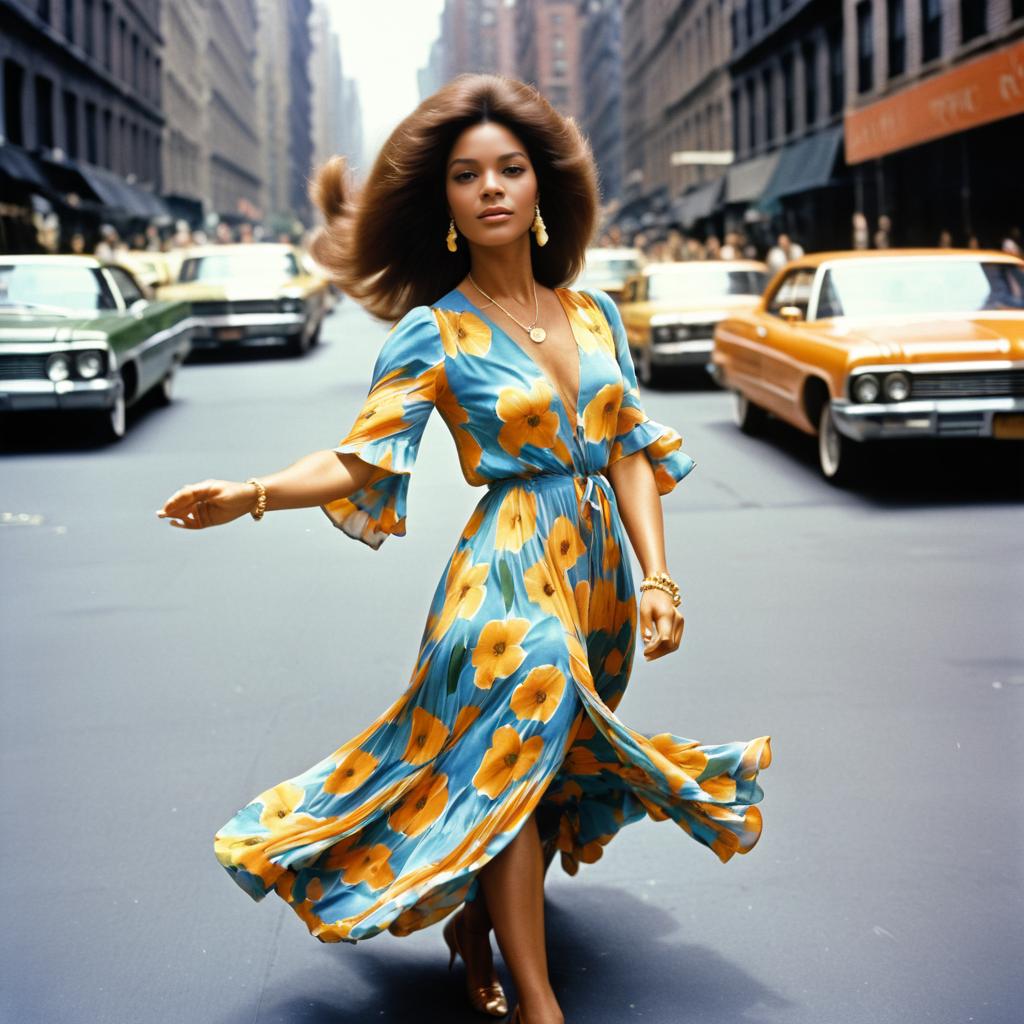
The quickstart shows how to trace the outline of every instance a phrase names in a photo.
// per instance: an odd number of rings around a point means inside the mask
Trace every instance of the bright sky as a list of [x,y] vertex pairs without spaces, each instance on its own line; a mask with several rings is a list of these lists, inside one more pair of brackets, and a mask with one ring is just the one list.
[[417,71],[426,64],[430,47],[438,34],[440,16],[445,0],[334,0],[327,0],[331,21],[340,38],[343,75],[357,79],[363,116],[364,152],[363,172],[367,170],[389,132],[419,103]]

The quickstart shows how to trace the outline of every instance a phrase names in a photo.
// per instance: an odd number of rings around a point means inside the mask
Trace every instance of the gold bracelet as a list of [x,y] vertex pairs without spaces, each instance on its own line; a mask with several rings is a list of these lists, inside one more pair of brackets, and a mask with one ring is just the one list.
[[681,598],[678,586],[668,573],[664,572],[660,572],[649,576],[645,576],[639,587],[640,591],[642,592],[648,589],[661,589],[672,596],[674,606],[678,607],[681,602]]
[[254,478],[249,478],[244,483],[255,485],[258,493],[256,507],[250,511],[250,515],[257,521],[262,518],[266,509],[267,500],[265,488],[259,481]]

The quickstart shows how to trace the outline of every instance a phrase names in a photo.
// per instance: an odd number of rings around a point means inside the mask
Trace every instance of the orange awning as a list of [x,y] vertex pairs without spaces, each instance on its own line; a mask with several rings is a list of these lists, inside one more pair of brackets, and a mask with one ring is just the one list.
[[1019,41],[1004,48],[964,63],[863,108],[847,112],[845,118],[845,152],[847,164],[855,164],[977,126],[1024,112],[1024,41]]

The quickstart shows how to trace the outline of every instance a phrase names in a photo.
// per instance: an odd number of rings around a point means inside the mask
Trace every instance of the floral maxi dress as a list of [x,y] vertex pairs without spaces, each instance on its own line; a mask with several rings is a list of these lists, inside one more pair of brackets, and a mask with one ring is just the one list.
[[723,861],[753,848],[761,833],[759,770],[771,762],[770,736],[709,746],[667,731],[652,736],[633,730],[614,713],[627,685],[634,654],[637,605],[627,541],[613,491],[602,469],[642,449],[652,466],[659,494],[666,495],[694,466],[677,432],[648,418],[642,406],[620,313],[605,291],[556,289],[577,343],[580,371],[577,410],[569,410],[543,370],[523,348],[454,289],[432,306],[413,307],[389,332],[377,359],[365,404],[336,452],[354,453],[377,468],[363,488],[322,508],[343,532],[376,549],[390,535],[405,535],[408,480],[429,413],[436,406],[452,434],[467,483],[487,487],[458,538],[435,591],[409,685],[379,718],[302,774],[265,790],[215,833],[215,856],[255,901],[275,890],[322,942],[357,941],[383,931],[402,936],[432,924],[478,894],[477,874],[512,838],[535,809],[542,839],[557,851],[567,874],[596,859],[621,827],[645,816],[674,822]]

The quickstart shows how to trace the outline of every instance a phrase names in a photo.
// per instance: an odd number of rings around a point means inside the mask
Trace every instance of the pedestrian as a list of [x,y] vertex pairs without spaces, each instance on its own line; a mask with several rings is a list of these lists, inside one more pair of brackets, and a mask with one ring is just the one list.
[[788,234],[780,233],[777,237],[776,245],[769,250],[766,257],[766,263],[771,273],[775,273],[790,261],[801,258],[804,254],[803,247],[793,241]]
[[[548,977],[543,914],[543,874],[557,851],[568,875],[596,860],[621,827],[644,817],[670,819],[724,862],[753,848],[761,833],[759,770],[771,762],[770,737],[707,746],[667,731],[650,734],[629,728],[614,712],[629,680],[639,624],[648,661],[677,651],[685,625],[665,553],[661,501],[695,466],[674,429],[649,418],[643,407],[621,316],[607,292],[558,287],[581,267],[598,209],[597,170],[585,135],[531,86],[500,75],[462,74],[424,101],[393,130],[357,197],[341,156],[318,169],[311,193],[327,222],[312,244],[315,261],[372,314],[394,324],[384,339],[364,404],[338,447],[307,454],[286,469],[242,482],[212,479],[183,486],[156,513],[178,528],[200,530],[269,511],[319,506],[339,531],[376,549],[390,536],[406,534],[406,491],[427,419],[435,405],[452,433],[466,482],[487,487],[461,531],[433,596],[409,685],[380,717],[305,772],[264,790],[215,833],[215,855],[236,882],[255,900],[277,892],[321,942],[358,941],[385,931],[405,936],[457,912],[442,929],[451,962],[462,955],[469,998],[476,1010],[502,1017],[508,1004],[493,965],[489,933],[492,927],[519,997],[511,1021],[553,1024],[565,1020]],[[628,542],[644,573],[638,609]],[[444,1010],[424,1008],[423,1019],[441,1019]],[[387,679],[366,682],[386,693]]]
[[952,235],[948,230],[944,229],[940,231],[937,246],[940,248],[948,249],[953,247],[953,240]]
[[1021,230],[1017,227],[1012,227],[1003,238],[1000,244],[1000,249],[1004,252],[1014,255],[1020,256],[1024,250],[1024,245],[1022,245]]

